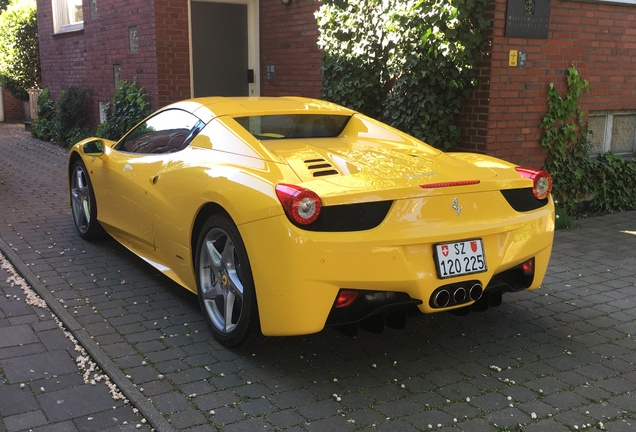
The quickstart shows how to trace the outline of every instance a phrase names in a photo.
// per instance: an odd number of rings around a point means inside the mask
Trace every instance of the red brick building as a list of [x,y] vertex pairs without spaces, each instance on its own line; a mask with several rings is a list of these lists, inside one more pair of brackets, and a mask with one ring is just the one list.
[[[82,0],[37,0],[43,83],[54,94],[71,85],[87,85],[91,91],[93,123],[98,123],[100,103],[111,101],[117,79],[135,80],[149,93],[152,107],[156,108],[177,100],[199,95],[301,95],[319,98],[321,85],[320,69],[322,54],[315,45],[318,33],[314,13],[320,6],[319,0]],[[487,16],[493,24],[488,36],[491,42],[480,69],[481,83],[457,120],[462,127],[463,140],[460,149],[492,154],[514,162],[540,167],[545,154],[539,144],[541,133],[538,125],[547,108],[546,88],[553,81],[564,88],[564,71],[573,64],[591,84],[593,90],[582,99],[583,108],[593,114],[591,121],[596,146],[600,149],[618,149],[619,153],[633,154],[636,138],[636,0],[583,2],[570,0],[490,0]],[[524,35],[524,25],[544,34]],[[512,67],[510,58],[524,60]],[[512,14],[520,8],[524,12],[520,18]]]
[[[581,98],[582,109],[589,114],[595,152],[611,150],[619,154],[636,155],[636,0],[586,2],[570,0],[545,0],[550,7],[547,39],[507,37],[507,25],[510,18],[509,3],[516,0],[496,0],[489,3],[488,14],[493,24],[488,36],[491,41],[490,50],[484,54],[480,75],[482,84],[473,92],[473,97],[464,107],[463,115],[458,120],[463,136],[461,149],[471,151],[491,154],[517,163],[540,167],[544,159],[544,152],[539,143],[543,133],[538,126],[547,109],[547,86],[552,82],[564,93],[566,88],[565,73],[569,65],[574,65],[582,77],[590,82],[591,91]],[[526,53],[525,65],[510,66],[511,51]]]

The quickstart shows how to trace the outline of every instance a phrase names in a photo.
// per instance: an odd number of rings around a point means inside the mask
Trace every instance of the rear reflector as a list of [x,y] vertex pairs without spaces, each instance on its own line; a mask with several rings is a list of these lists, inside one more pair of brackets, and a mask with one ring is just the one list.
[[529,276],[534,274],[534,258],[531,259],[523,263],[522,266],[523,272],[525,276]]
[[335,303],[335,308],[343,308],[351,305],[355,300],[358,296],[358,291],[350,290],[341,290],[339,293]]

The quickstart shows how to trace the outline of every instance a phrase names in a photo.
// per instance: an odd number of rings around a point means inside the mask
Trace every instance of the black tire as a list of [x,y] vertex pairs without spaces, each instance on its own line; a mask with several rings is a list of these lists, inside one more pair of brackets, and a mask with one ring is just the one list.
[[74,163],[70,172],[69,185],[71,207],[75,225],[81,237],[86,240],[92,241],[100,239],[104,236],[105,232],[103,228],[97,219],[97,207],[92,185],[87,169],[82,160],[78,159]]
[[223,215],[217,214],[211,216],[202,227],[196,246],[195,269],[199,301],[214,336],[223,345],[229,347],[249,347],[259,343],[264,339],[261,332],[256,296],[252,274],[246,249],[237,228],[229,218]]

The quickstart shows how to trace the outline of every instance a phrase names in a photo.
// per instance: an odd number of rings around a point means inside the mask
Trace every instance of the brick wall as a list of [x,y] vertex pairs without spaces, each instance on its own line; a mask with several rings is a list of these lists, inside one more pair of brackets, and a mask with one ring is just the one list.
[[[318,29],[313,13],[320,7],[320,2],[316,0],[293,0],[287,7],[278,0],[260,0],[260,37],[261,95],[268,96],[295,95],[310,97],[320,97],[322,81],[320,71],[323,54],[317,47]],[[267,80],[267,65],[274,66],[275,70],[274,80]]]
[[[154,15],[154,22],[156,37],[156,58],[158,105],[162,106],[191,96],[190,80],[190,59],[188,15],[188,0],[155,0]],[[146,8],[152,7],[146,3]]]
[[[136,79],[139,86],[144,88],[150,96],[151,106],[159,107],[157,70],[154,14],[147,1],[139,0],[121,0],[109,2],[98,2],[97,14],[91,15],[89,2],[84,2],[83,14],[84,18],[84,30],[67,33],[53,34],[53,20],[50,0],[38,0],[38,27],[39,31],[43,87],[48,87],[53,97],[57,97],[60,90],[73,86],[86,86],[90,87],[91,109],[90,115],[92,127],[96,127],[99,117],[98,103],[111,101],[116,88],[114,70],[115,65],[121,65],[121,78],[130,81]],[[129,28],[132,24],[137,26],[139,45],[138,53],[131,53],[129,47]],[[187,0],[181,0],[185,5]]]
[[[116,89],[114,65],[121,66],[120,78],[129,81],[136,80],[139,87],[144,88],[150,96],[150,102],[154,107],[158,107],[157,84],[157,68],[155,55],[156,45],[152,9],[146,1],[138,0],[119,0],[111,2],[98,2],[98,10],[96,16],[91,16],[89,2],[84,2],[84,33],[77,35],[74,42],[85,46],[85,72],[84,83],[90,84],[92,90],[93,110],[97,113],[97,102],[110,102]],[[138,47],[137,52],[130,52],[129,28],[133,26],[137,27]]]
[[8,90],[2,87],[2,93],[0,95],[3,99],[4,117],[4,122],[23,122],[25,119],[25,110],[23,101],[18,99],[14,98]]
[[[592,91],[584,95],[580,101],[584,110],[636,110],[636,7],[613,4],[594,3],[560,0],[552,0],[548,39],[505,38],[506,0],[493,0],[488,7],[493,26],[489,36],[492,48],[485,56],[480,71],[482,83],[474,92],[471,100],[466,103],[463,114],[457,119],[462,127],[463,143],[459,149],[491,154],[519,164],[541,167],[546,154],[540,145],[541,131],[538,126],[547,109],[546,97],[548,84],[554,82],[563,94],[565,90],[565,70],[573,64],[582,76],[590,82]],[[528,53],[526,67],[508,67],[509,50],[523,50]]]

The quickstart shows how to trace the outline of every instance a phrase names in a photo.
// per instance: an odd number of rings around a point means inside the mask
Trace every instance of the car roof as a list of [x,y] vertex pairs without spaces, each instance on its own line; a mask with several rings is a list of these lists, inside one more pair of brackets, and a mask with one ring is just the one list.
[[355,111],[329,102],[310,98],[287,96],[289,97],[206,97],[190,99],[175,103],[168,106],[163,109],[179,108],[193,113],[206,122],[214,118],[222,116],[241,117],[262,115],[285,114],[314,114],[353,115]]

